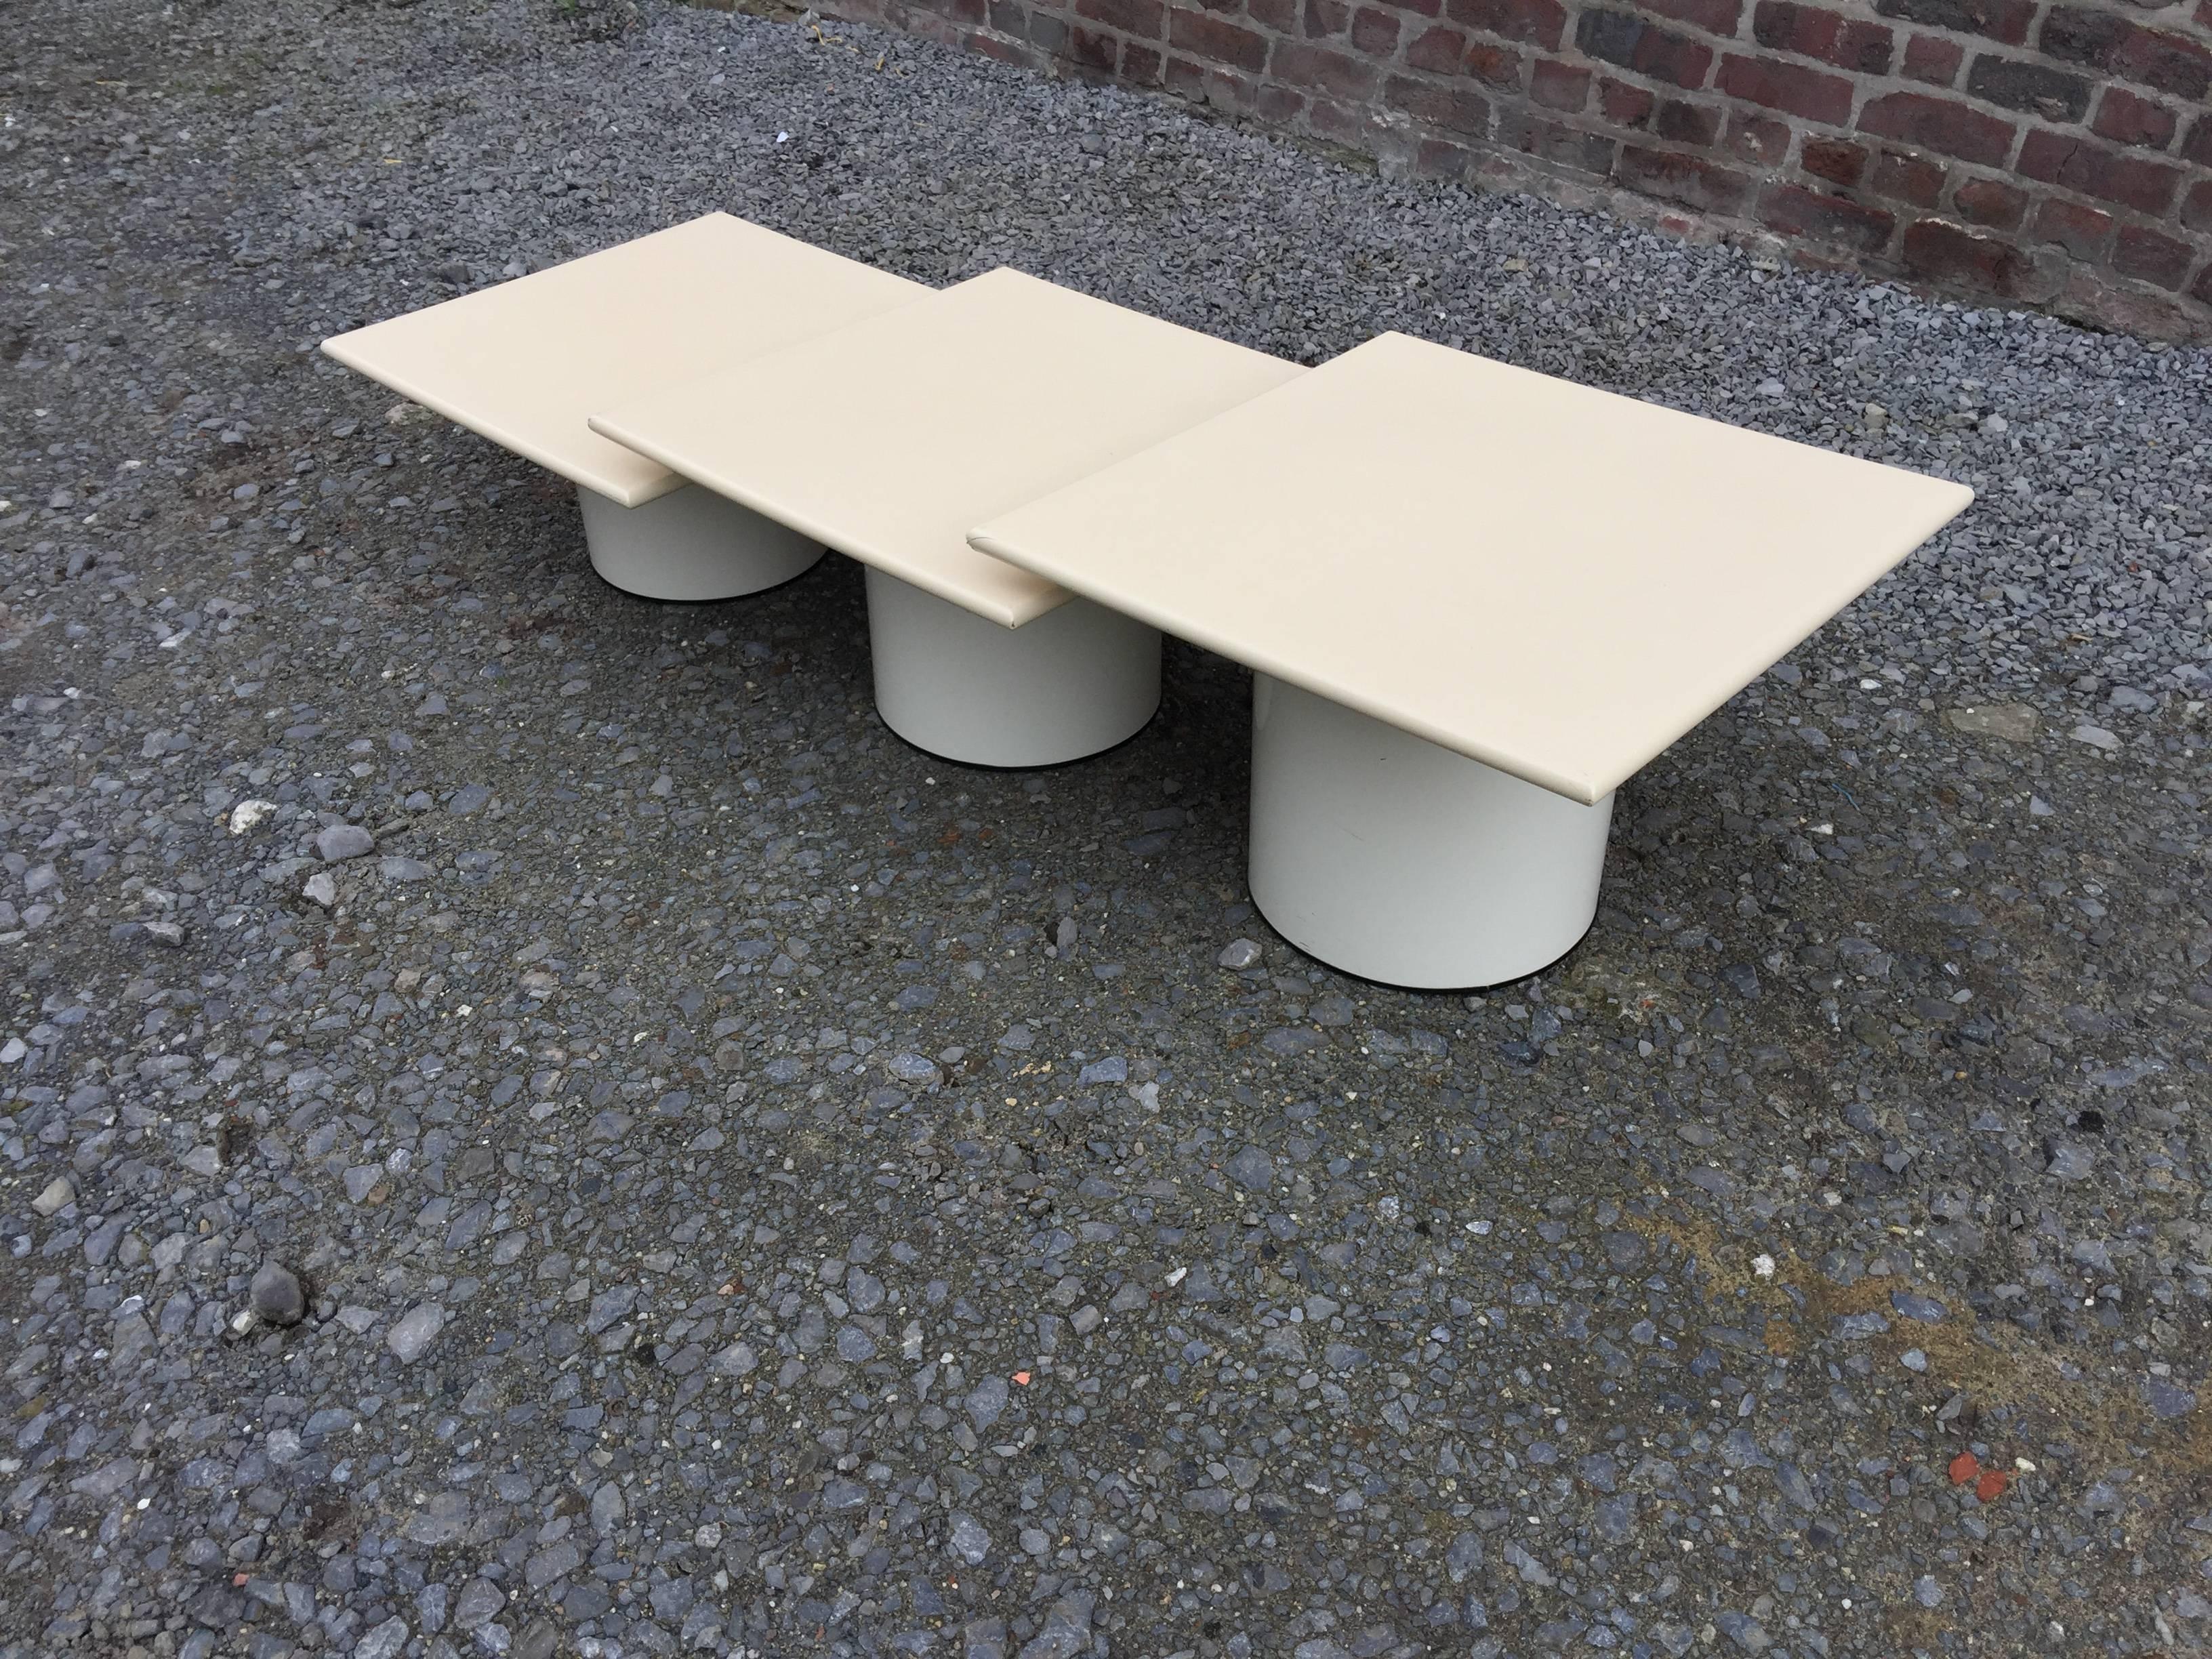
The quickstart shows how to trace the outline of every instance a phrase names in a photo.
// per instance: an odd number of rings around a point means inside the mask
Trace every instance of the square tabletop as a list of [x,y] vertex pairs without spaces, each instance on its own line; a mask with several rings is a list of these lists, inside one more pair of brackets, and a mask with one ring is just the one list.
[[684,483],[666,469],[590,431],[586,416],[672,380],[703,374],[926,295],[929,289],[719,212],[566,263],[331,338],[322,347],[333,358],[484,437],[625,507],[641,506]]
[[941,290],[922,300],[747,362],[740,372],[667,386],[625,406],[603,405],[592,427],[691,479],[854,557],[991,620],[1018,628],[1068,599],[1064,588],[969,549],[966,532],[991,515],[1048,492],[1298,375],[1296,365],[1002,268]]
[[1169,632],[1573,799],[1598,801],[1859,594],[1972,501],[1968,488],[1733,427],[1388,333],[1266,394],[1050,495],[979,523],[973,546]]

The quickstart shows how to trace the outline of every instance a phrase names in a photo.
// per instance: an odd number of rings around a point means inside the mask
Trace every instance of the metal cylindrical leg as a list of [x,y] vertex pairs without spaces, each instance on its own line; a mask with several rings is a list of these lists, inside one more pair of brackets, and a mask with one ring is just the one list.
[[696,602],[735,598],[777,586],[802,574],[819,560],[824,550],[817,542],[696,484],[685,484],[640,507],[628,507],[580,485],[578,496],[592,565],[605,581],[630,593],[658,600]]
[[1249,885],[1256,905],[1282,935],[1322,962],[1360,977],[1414,988],[1454,988],[1488,985],[1524,976],[1558,959],[1582,937],[1594,917],[1613,798],[1585,806],[1287,684],[1255,674],[1249,859]]
[[924,750],[959,763],[1001,767],[1034,767],[1074,760],[1112,747],[1145,726],[1159,703],[1160,643],[1159,632],[1083,599],[1072,599],[1020,629],[1008,629],[871,567],[866,576],[877,706],[884,721],[899,736]]

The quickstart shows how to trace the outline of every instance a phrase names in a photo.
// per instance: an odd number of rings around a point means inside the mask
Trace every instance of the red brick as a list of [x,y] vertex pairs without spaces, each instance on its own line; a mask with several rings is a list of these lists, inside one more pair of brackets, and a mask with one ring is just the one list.
[[1215,65],[1170,58],[1170,88],[1213,108],[1242,114],[1250,114],[1257,103],[1257,89],[1252,79]]
[[1459,24],[1504,39],[1534,45],[1547,51],[1557,51],[1563,38],[1566,12],[1556,0],[1447,0],[1447,14]]
[[2163,150],[2171,143],[2178,126],[2177,116],[2167,108],[2120,87],[2107,86],[2100,102],[2093,129],[2100,135],[2124,145]]
[[1390,106],[1430,125],[1479,136],[1486,132],[1489,123],[1489,105],[1481,95],[1465,87],[1418,81],[1404,76],[1392,76],[1384,87],[1384,101]]
[[[1299,33],[1302,24],[1299,0],[1243,0],[1244,21],[1274,33],[1289,35]],[[1210,7],[1233,15],[1236,7]]]
[[1779,167],[1789,154],[1793,132],[1787,124],[1768,117],[1738,111],[1731,114],[1728,125],[1726,149],[1741,158],[1769,168]]
[[1161,82],[1163,66],[1162,54],[1156,49],[1133,41],[1124,44],[1121,73],[1124,78],[1139,86],[1155,86]]
[[2038,37],[2039,48],[2047,57],[2100,70],[2111,69],[2114,56],[2138,26],[2112,12],[2093,10],[2081,6],[2053,6],[2045,19]]
[[1888,72],[1893,43],[1891,31],[1885,26],[1849,19],[1838,13],[1790,0],[1760,0],[1753,16],[1753,38],[1767,48],[1817,58],[1856,72],[1880,75]]
[[1895,93],[1871,100],[1860,113],[1859,130],[1985,166],[2002,166],[2009,150],[2014,132],[2014,125],[1948,99],[1916,93]]
[[1648,89],[1607,78],[1599,82],[1599,105],[1605,119],[1615,125],[1632,128],[1642,128],[1650,119],[1656,103],[1656,95]]
[[[2208,306],[2212,306],[2212,261],[2208,261],[2191,290],[2193,298]],[[2200,21],[2203,18],[2205,9],[2200,9]]]
[[1613,171],[1615,142],[1601,134],[1589,132],[1562,122],[1536,118],[1517,111],[1500,114],[1498,142],[1559,167],[1604,178]]
[[2212,91],[2212,49],[2181,35],[2137,28],[2118,46],[2111,68],[2127,78],[2185,100],[2199,101]]
[[1462,181],[1469,175],[1477,159],[1474,152],[1462,146],[1431,138],[1425,138],[1418,144],[1414,160],[1414,170],[1419,176]]
[[1075,15],[1127,34],[1157,40],[1163,33],[1166,9],[1157,0],[1076,0]]
[[1877,194],[1920,207],[1933,208],[1940,198],[1944,179],[1943,168],[1923,158],[1884,152],[1879,155],[1869,188]]
[[1642,193],[1675,202],[1700,211],[1735,215],[1740,213],[1751,191],[1751,180],[1742,174],[1694,157],[1629,146],[1623,146],[1614,174],[1620,182]]
[[1462,70],[1468,76],[1493,87],[1516,92],[1520,89],[1522,59],[1519,52],[1509,47],[1479,40],[1470,42],[1462,58]]
[[1460,32],[1447,26],[1438,25],[1428,27],[1407,47],[1406,62],[1409,67],[1426,72],[1449,75],[1456,72],[1466,46],[1466,39]]
[[1700,148],[1710,148],[1720,131],[1721,111],[1680,100],[1670,100],[1662,102],[1650,128],[1661,138]]
[[1547,108],[1571,113],[1582,112],[1588,101],[1593,72],[1553,60],[1535,61],[1532,70],[1529,93],[1533,101]]
[[1275,79],[1292,86],[1315,90],[1340,100],[1357,101],[1370,97],[1379,76],[1375,64],[1325,47],[1301,41],[1280,40],[1274,43],[1267,72]]
[[1358,112],[1325,98],[1316,96],[1306,106],[1305,120],[1309,129],[1331,139],[1349,143],[1363,137],[1365,131],[1365,121]]
[[2099,210],[2058,199],[2047,199],[2039,207],[2033,231],[2039,240],[2057,245],[2080,258],[2095,259],[2102,250],[2114,223],[2111,216]]
[[1400,35],[1401,21],[1395,15],[1379,9],[1367,7],[1355,15],[1351,30],[1351,44],[1355,52],[1377,58],[1387,58],[1395,51]]
[[2104,150],[2084,140],[2039,130],[2030,132],[2023,143],[2017,167],[2024,175],[2155,216],[2163,214],[2172,201],[2181,173],[2166,163]]
[[1805,172],[1835,184],[1847,186],[1856,184],[1863,173],[1868,157],[1864,149],[1846,141],[1808,136],[1803,144],[1800,164]]
[[2185,159],[2212,167],[2212,114],[2204,114],[2197,118],[2181,151]]
[[1649,23],[1630,13],[1593,8],[1583,11],[1577,26],[1577,46],[1586,57],[1609,63],[1651,78],[1686,88],[1702,87],[1713,64],[1713,50],[1701,43]]
[[2120,275],[2167,289],[2179,289],[2193,259],[2193,251],[2188,245],[2147,227],[2123,226],[2116,237],[2111,261],[2112,268]]
[[2044,297],[2045,287],[2033,260],[2014,245],[1938,220],[1927,218],[1908,228],[1902,244],[1903,261],[1909,270],[1923,280],[1950,283],[1974,291],[2015,299]]
[[1724,38],[1735,35],[1741,18],[1741,0],[1637,0],[1637,9],[1692,25],[1707,32]]
[[1770,185],[1760,203],[1759,221],[1769,228],[1788,234],[1872,253],[1884,247],[1895,228],[1895,217],[1888,211],[1789,184]]
[[1304,0],[1300,19],[1301,31],[1309,39],[1333,38],[1344,33],[1350,21],[1350,8],[1340,0]]
[[1112,75],[1118,67],[1120,41],[1118,38],[1108,33],[1085,28],[1079,26],[1073,29],[1069,55],[1076,63],[1105,75]]
[[2035,0],[1875,0],[1874,9],[1879,15],[1960,33],[1978,35],[2013,45],[2024,43],[2036,9]]
[[1887,73],[1893,60],[1893,38],[1891,30],[1883,26],[1854,21],[1846,22],[1838,34],[1835,52],[1830,61],[1858,73]]
[[1169,40],[1172,46],[1198,57],[1256,74],[1265,66],[1268,42],[1261,34],[1211,15],[1178,9],[1170,12]]
[[1036,51],[1024,44],[1004,40],[995,34],[977,32],[963,37],[961,43],[966,49],[984,57],[1026,69],[1035,70],[1043,66]]
[[2212,180],[2204,180],[2194,185],[2183,203],[2180,213],[2180,222],[2189,230],[2202,234],[2212,233]]
[[1917,34],[1908,43],[1900,72],[1905,77],[1926,83],[1947,87],[1954,84],[1964,58],[1964,49],[1955,43],[1934,35]]
[[2062,4],[2051,9],[2037,39],[2045,56],[2112,74],[2189,100],[2202,100],[2212,88],[2212,48],[2186,36],[2145,27],[2113,12]]
[[1954,206],[1960,216],[1974,223],[2000,229],[2014,229],[2024,218],[2027,200],[2025,192],[2000,180],[1974,178],[1961,184],[1954,194]]
[[1853,93],[1851,82],[1838,76],[1783,62],[1730,55],[1724,60],[1716,85],[1728,95],[1829,125],[1842,125],[1849,122]]

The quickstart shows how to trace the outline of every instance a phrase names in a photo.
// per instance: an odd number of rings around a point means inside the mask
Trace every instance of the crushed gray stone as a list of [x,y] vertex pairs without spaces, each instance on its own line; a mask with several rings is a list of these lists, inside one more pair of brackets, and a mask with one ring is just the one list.
[[[1994,1652],[2175,1653],[2203,1632],[2199,1461],[2212,1241],[2199,1212],[2212,957],[2204,850],[2212,358],[1667,240],[1557,205],[1381,177],[1158,98],[1034,75],[869,28],[616,0],[286,8],[26,0],[0,70],[0,239],[10,251],[0,362],[0,1218],[11,1411],[0,1515],[0,1647],[56,1655],[964,1655],[1884,1654],[1963,1639]],[[1624,787],[1590,934],[1545,973],[1469,994],[1410,994],[1334,973],[1274,933],[1245,887],[1250,677],[1170,641],[1161,717],[1111,754],[1037,775],[956,769],[901,744],[874,717],[862,582],[844,560],[729,605],[653,605],[592,576],[567,485],[316,354],[323,337],[719,208],[933,285],[1007,264],[1305,364],[1388,329],[1973,485],[1973,509]],[[296,1323],[255,1314],[268,1263],[299,1281]]]

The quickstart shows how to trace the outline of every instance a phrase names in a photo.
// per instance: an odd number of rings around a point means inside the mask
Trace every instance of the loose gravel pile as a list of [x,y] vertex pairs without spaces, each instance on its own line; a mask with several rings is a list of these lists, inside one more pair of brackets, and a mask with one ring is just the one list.
[[[645,7],[640,20],[517,0],[316,8],[24,0],[0,105],[0,1308],[9,1318],[0,1486],[0,1651],[10,1656],[1222,1656],[2183,1653],[2212,1642],[2207,1093],[2212,936],[2204,829],[2212,359],[1678,244],[1535,202],[1395,184],[1148,98],[1046,81],[869,31]],[[1981,501],[1942,539],[1625,789],[1598,925],[1555,969],[1478,998],[1407,994],[1342,979],[1276,939],[1242,889],[1247,677],[1174,647],[1161,718],[1113,755],[1042,775],[964,771],[907,750],[873,718],[859,579],[838,559],[774,594],[707,608],[647,605],[591,578],[567,488],[315,356],[320,337],[720,207],[937,283],[1005,263],[1305,362],[1389,328],[1973,483]]]

